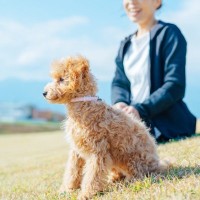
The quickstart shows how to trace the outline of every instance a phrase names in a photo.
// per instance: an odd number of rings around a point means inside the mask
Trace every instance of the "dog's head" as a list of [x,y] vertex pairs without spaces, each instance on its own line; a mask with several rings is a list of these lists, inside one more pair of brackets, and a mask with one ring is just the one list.
[[86,96],[94,96],[96,93],[97,88],[96,87],[96,83],[89,69],[89,64],[88,60],[80,56],[78,57],[71,57],[63,59],[56,61],[52,64],[51,76],[53,80],[51,83],[49,83],[45,86],[43,95],[49,102],[62,104],[70,102],[72,98]]

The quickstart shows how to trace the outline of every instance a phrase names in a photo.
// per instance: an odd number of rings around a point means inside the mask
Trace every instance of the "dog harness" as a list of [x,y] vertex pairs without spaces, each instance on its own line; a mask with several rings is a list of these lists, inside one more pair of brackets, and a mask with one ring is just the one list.
[[102,101],[102,99],[101,99],[97,96],[92,96],[94,97],[90,96],[86,96],[84,97],[80,97],[74,98],[70,101],[73,102],[79,102],[84,101],[82,102],[91,101]]

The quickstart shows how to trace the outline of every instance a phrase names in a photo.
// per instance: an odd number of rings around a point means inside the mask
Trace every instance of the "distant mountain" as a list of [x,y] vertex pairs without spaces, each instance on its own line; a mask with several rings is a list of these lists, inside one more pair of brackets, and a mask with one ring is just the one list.
[[[2,102],[11,103],[15,102],[17,103],[30,104],[35,105],[37,108],[42,109],[47,109],[58,112],[65,113],[66,109],[65,109],[64,105],[53,104],[49,104],[43,97],[42,92],[43,94],[43,90],[44,86],[48,83],[45,81],[26,81],[15,79],[6,79],[8,80],[0,81],[0,103]],[[98,94],[103,100],[110,104],[110,82],[98,82],[99,91]]]

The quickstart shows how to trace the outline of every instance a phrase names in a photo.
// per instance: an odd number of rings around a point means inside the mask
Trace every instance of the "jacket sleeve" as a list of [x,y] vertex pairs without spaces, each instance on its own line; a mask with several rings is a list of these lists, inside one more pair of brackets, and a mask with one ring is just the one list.
[[112,104],[115,104],[119,102],[123,102],[129,104],[130,104],[130,82],[127,77],[124,71],[122,55],[123,47],[123,42],[122,42],[119,49],[118,54],[115,60],[116,65],[116,69],[114,77],[112,81],[111,92]]
[[151,94],[149,98],[142,103],[140,103],[133,105],[138,111],[142,119],[150,119],[161,113],[180,100],[183,99],[185,92],[185,75],[186,53],[186,47],[187,45],[185,40],[179,29],[175,25],[167,29],[163,44],[163,48],[160,51],[164,65],[164,76],[163,85],[158,89]]

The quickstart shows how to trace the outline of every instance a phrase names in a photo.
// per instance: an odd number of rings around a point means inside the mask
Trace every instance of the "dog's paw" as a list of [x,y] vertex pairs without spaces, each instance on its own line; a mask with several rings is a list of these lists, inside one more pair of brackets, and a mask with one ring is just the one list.
[[74,189],[67,188],[66,186],[62,185],[61,185],[60,189],[58,191],[59,195],[67,195],[65,194],[70,195],[73,191],[74,193]]
[[77,200],[88,200],[90,199],[86,196],[81,194],[80,196],[79,194]]
[[93,195],[91,195],[87,193],[80,192],[78,196],[77,200],[87,200],[91,199]]
[[108,182],[111,183],[118,182],[125,179],[125,174],[124,176],[121,172],[117,172],[119,171],[113,169],[110,173],[108,177]]

